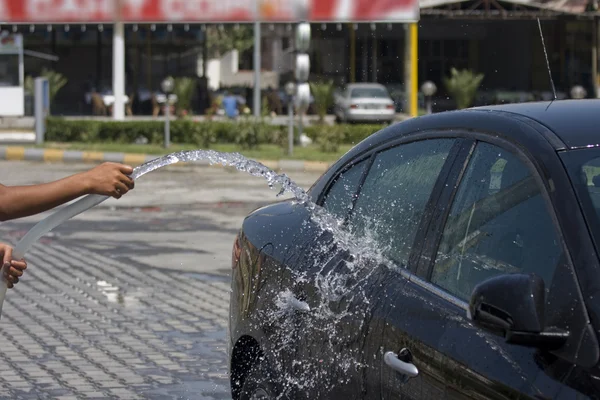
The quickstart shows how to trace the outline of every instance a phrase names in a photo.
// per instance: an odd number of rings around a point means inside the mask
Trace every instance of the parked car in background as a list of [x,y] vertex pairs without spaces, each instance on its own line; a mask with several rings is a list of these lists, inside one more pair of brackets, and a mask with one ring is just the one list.
[[394,102],[385,86],[375,83],[357,83],[355,84],[350,84],[343,90],[337,90],[334,94],[334,111],[337,122],[393,122],[396,114]]
[[[286,200],[259,209],[247,216],[233,246],[228,353],[233,399],[307,399],[599,399],[600,395],[600,152],[598,137],[600,100],[566,100],[560,101],[502,105],[439,113],[412,119],[387,127],[355,146],[318,179],[308,193],[316,209]],[[319,225],[315,212],[324,209],[341,223]],[[337,241],[334,227],[350,234]]]

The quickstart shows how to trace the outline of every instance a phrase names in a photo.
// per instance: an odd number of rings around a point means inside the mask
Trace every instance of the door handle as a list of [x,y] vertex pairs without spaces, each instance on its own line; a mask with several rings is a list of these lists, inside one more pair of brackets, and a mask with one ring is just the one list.
[[418,376],[419,372],[417,368],[414,364],[402,361],[398,357],[395,353],[389,351],[384,354],[384,361],[387,365],[403,375],[405,375],[411,378]]

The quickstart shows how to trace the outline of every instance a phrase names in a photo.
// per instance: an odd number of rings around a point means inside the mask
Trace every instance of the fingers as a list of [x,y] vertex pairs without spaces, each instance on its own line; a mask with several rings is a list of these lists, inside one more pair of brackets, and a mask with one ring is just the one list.
[[121,178],[121,182],[122,182],[127,186],[128,190],[130,190],[134,188],[134,180],[130,177],[126,175],[121,175],[120,180]]
[[133,169],[131,166],[122,164],[119,164],[119,171],[123,173],[123,174],[130,175],[133,173]]
[[115,182],[114,187],[113,197],[117,198],[117,199],[128,192],[129,188],[123,183],[119,181]]
[[3,264],[3,272],[4,276],[7,281],[7,288],[13,288],[15,284],[19,283],[19,278],[23,275],[24,271],[27,267],[26,261],[17,261],[13,260],[12,262],[6,263]]

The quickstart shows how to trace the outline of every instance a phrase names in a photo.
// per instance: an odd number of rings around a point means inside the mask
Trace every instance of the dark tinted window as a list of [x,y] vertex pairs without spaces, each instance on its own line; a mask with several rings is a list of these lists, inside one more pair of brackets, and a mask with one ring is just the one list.
[[522,272],[535,273],[544,279],[545,283],[549,287],[562,250],[550,213],[531,170],[516,156],[496,146],[480,142],[474,153],[458,191],[447,221],[434,266],[432,281],[457,296],[465,300],[469,298],[475,285],[488,278],[501,274]]
[[20,86],[20,82],[19,55],[5,54],[0,57],[0,86],[5,87],[9,87]]
[[385,89],[377,87],[364,87],[362,88],[355,88],[351,90],[351,98],[389,98],[389,94]]
[[362,161],[340,174],[328,192],[323,202],[322,206],[334,216],[339,219],[344,219],[348,212],[351,208],[353,199],[356,193],[367,161]]
[[358,236],[370,235],[380,249],[382,253],[400,265],[406,267],[418,226],[439,174],[454,142],[454,139],[437,139],[416,142],[398,146],[378,154],[367,176],[358,198],[351,222],[351,227]]

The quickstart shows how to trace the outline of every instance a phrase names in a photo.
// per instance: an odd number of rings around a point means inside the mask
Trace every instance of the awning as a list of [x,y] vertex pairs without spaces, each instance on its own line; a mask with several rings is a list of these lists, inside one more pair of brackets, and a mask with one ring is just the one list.
[[[499,3],[505,3],[514,4],[536,8],[543,10],[547,10],[570,14],[580,14],[585,12],[589,3],[589,0],[500,0]],[[471,0],[419,0],[420,8],[425,9],[466,2]]]

